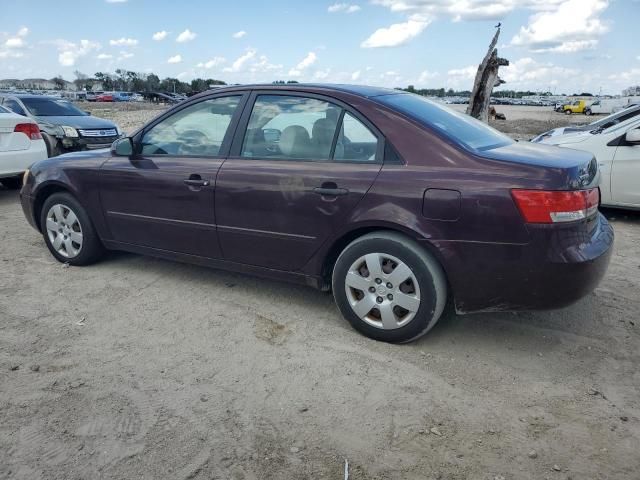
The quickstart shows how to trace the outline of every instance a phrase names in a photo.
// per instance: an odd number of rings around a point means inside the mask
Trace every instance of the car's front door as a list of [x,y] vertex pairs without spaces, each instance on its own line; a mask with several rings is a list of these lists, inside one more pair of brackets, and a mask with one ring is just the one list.
[[384,140],[374,128],[336,102],[309,95],[264,92],[253,94],[240,122],[233,144],[231,154],[220,169],[216,186],[216,216],[223,257],[230,261],[288,271],[300,269],[333,231],[342,224],[373,183],[381,167]]
[[[616,147],[611,176],[611,192],[613,203],[619,205],[640,207],[640,144],[626,142],[624,136]],[[635,125],[633,129],[639,130],[640,126]]]
[[211,258],[220,258],[220,250],[216,234],[214,202],[216,176],[230,145],[233,132],[244,99],[243,95],[228,95],[208,98],[185,106],[152,124],[135,138],[136,155],[129,157],[112,156],[102,167],[100,181],[100,194],[104,213],[113,241]]

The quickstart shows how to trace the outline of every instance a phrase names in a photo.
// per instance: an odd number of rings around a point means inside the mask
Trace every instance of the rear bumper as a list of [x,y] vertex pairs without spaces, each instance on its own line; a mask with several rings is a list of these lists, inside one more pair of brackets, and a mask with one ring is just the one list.
[[445,266],[453,291],[456,309],[460,313],[495,311],[541,310],[561,308],[570,305],[593,291],[606,273],[610,258],[614,239],[613,229],[604,216],[598,214],[593,220],[576,225],[529,226],[532,241],[525,245],[460,242],[434,242],[442,254]]
[[46,145],[42,139],[38,141],[31,141],[30,148],[23,150],[0,152],[0,178],[10,176],[19,175],[29,168],[33,163],[47,158],[47,154]]

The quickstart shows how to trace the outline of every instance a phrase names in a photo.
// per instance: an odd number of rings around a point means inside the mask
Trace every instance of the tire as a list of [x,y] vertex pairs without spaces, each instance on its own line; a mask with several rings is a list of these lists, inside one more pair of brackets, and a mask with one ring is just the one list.
[[[40,221],[41,229],[46,244],[52,254],[59,262],[77,266],[89,265],[99,260],[104,254],[104,248],[86,211],[78,201],[70,193],[53,193],[46,199],[42,207]],[[53,245],[57,238],[61,239],[59,245]],[[71,213],[75,216],[75,220],[70,217]],[[57,228],[52,230],[54,223]]]
[[592,115],[592,111],[590,109],[586,109],[584,112],[584,113],[586,116],[590,116]]
[[47,154],[49,158],[57,156],[61,154],[62,150],[57,140],[53,137],[43,132],[42,136],[45,142],[47,150]]
[[[427,333],[437,322],[441,316],[447,302],[447,285],[445,273],[437,260],[412,239],[394,232],[381,231],[367,234],[355,240],[342,251],[335,264],[332,276],[333,295],[340,311],[356,330],[373,339],[393,343],[403,343],[412,341]],[[377,272],[380,277],[375,276],[376,264],[381,268]],[[395,287],[390,281],[402,280]],[[378,277],[382,282],[375,282]]]
[[567,109],[567,110],[564,111],[565,115],[571,115],[572,113],[572,111]]
[[5,188],[12,190],[20,189],[22,186],[22,176],[15,176],[13,177],[9,177],[0,179],[0,181]]

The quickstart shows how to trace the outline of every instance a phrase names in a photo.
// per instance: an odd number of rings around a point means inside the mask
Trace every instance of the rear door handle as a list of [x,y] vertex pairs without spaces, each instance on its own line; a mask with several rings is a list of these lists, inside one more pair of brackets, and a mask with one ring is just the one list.
[[349,189],[339,188],[314,187],[313,192],[322,196],[341,196],[349,194]]
[[191,187],[205,187],[209,185],[209,180],[205,180],[201,178],[201,176],[196,174],[192,174],[188,178],[183,180],[185,184]]

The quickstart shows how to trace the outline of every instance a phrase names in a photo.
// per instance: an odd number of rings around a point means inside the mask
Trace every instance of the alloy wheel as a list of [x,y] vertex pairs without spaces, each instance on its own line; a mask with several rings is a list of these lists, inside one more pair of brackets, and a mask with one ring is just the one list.
[[345,279],[345,288],[348,301],[355,314],[369,325],[386,330],[397,329],[409,323],[415,316],[420,306],[420,291],[417,279],[410,267],[399,259],[389,254],[377,253],[370,253],[359,258],[350,266]]
[[76,257],[81,252],[83,241],[83,235],[81,226],[76,214],[67,206],[62,204],[55,204],[49,209],[46,219],[46,227],[48,238],[55,251],[63,257],[71,259]]

